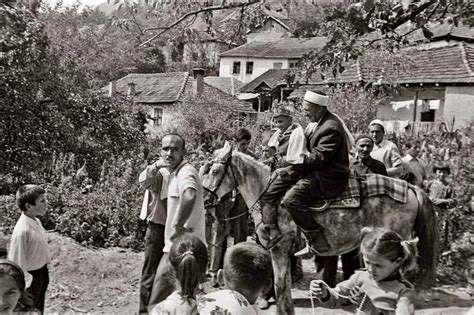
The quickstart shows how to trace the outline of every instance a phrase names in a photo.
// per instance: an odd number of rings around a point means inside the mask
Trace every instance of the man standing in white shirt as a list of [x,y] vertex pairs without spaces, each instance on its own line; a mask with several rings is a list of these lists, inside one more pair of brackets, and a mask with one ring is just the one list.
[[203,190],[198,171],[184,159],[185,151],[185,140],[178,134],[172,133],[164,136],[162,140],[161,158],[155,164],[156,169],[165,168],[170,172],[167,193],[167,215],[165,229],[165,244],[163,252],[156,274],[149,302],[150,307],[162,301],[174,291],[175,282],[172,275],[172,272],[168,257],[168,253],[175,238],[184,234],[189,233],[198,237],[201,241],[206,242],[205,233],[205,214],[203,198]]
[[139,181],[142,187],[146,189],[140,219],[147,221],[147,228],[145,237],[144,262],[142,270],[140,286],[139,313],[148,313],[147,309],[157,269],[160,261],[163,255],[163,249],[165,245],[165,227],[167,216],[167,193],[169,173],[167,169],[159,165],[160,161],[147,166],[145,170],[139,175]]
[[403,171],[403,164],[400,155],[399,150],[393,142],[384,139],[385,129],[382,121],[378,119],[372,121],[369,125],[369,131],[370,135],[374,142],[374,147],[371,153],[371,157],[385,164],[388,176],[393,177],[399,177]]
[[39,186],[30,184],[22,186],[18,189],[16,196],[16,202],[22,213],[14,228],[11,239],[10,249],[8,255],[8,259],[18,264],[23,270],[25,274],[25,280],[27,291],[33,300],[34,306],[41,314],[44,313],[45,294],[49,283],[49,274],[47,265],[51,260],[46,233],[40,221],[37,217],[45,214],[47,203],[45,196],[45,190]]

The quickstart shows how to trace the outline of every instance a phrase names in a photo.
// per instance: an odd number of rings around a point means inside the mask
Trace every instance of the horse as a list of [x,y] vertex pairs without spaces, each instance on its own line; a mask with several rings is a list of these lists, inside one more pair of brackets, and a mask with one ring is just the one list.
[[[426,194],[418,187],[409,185],[407,203],[401,203],[387,196],[378,196],[362,199],[360,208],[352,209],[329,209],[322,212],[313,212],[313,216],[324,228],[324,232],[330,246],[330,250],[319,254],[323,256],[332,256],[344,254],[359,247],[361,239],[361,228],[366,227],[384,227],[398,232],[403,238],[407,239],[413,236],[413,232],[419,239],[418,245],[419,255],[419,284],[425,286],[434,283],[437,258],[437,249],[438,236],[435,212]],[[271,177],[270,168],[252,157],[234,150],[230,144],[226,142],[224,147],[215,151],[213,161],[209,172],[203,179],[203,185],[208,193],[220,198],[233,189],[237,188],[250,210],[255,207],[264,192]],[[278,227],[282,236],[270,249],[272,260],[278,314],[295,314],[291,295],[291,281],[289,259],[297,232],[297,228],[288,211],[281,204],[278,208]],[[262,221],[261,212],[253,210],[252,215],[256,228]],[[262,245],[267,246],[262,239]]]

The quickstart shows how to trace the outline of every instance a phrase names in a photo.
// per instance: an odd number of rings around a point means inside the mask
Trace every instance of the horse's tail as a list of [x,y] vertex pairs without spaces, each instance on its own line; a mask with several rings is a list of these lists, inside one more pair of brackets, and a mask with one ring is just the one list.
[[436,270],[438,255],[438,233],[437,216],[432,204],[427,195],[422,189],[415,186],[410,186],[414,191],[418,200],[418,209],[415,221],[415,234],[419,239],[418,248],[420,271],[420,275],[418,283],[421,287],[428,287],[435,284],[436,280]]

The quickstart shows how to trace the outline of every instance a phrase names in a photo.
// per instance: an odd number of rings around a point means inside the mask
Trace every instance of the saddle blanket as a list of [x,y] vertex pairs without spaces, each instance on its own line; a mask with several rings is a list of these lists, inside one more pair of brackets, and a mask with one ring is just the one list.
[[406,203],[408,196],[408,183],[403,180],[388,177],[376,174],[356,175],[351,171],[346,188],[342,194],[335,198],[331,199],[316,201],[312,203],[311,207],[315,208],[319,208],[323,207],[325,210],[328,206],[331,208],[356,208],[360,206],[360,199],[382,195],[386,195],[399,202]]

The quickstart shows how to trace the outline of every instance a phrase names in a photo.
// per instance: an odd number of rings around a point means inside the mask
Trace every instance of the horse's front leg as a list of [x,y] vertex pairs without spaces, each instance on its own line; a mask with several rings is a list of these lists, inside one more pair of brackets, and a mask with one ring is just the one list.
[[211,277],[211,282],[212,286],[217,287],[219,286],[217,275],[218,270],[222,268],[221,263],[224,260],[222,259],[224,252],[224,243],[229,235],[230,229],[229,225],[227,221],[224,221],[228,218],[230,207],[225,203],[223,203],[214,208],[212,213],[215,221],[213,223],[211,233],[212,235],[211,244],[207,245],[210,247],[210,258],[209,273]]
[[294,232],[287,232],[279,242],[270,250],[272,257],[272,262],[274,274],[274,282],[277,305],[277,314],[294,314],[294,310],[291,292],[291,284],[290,255],[295,236]]

